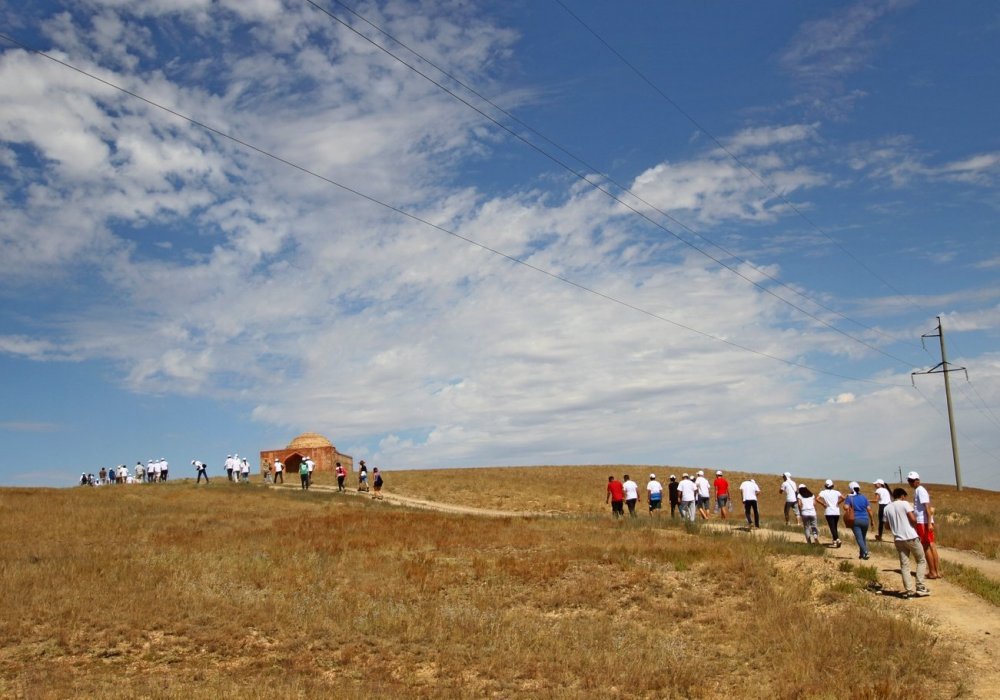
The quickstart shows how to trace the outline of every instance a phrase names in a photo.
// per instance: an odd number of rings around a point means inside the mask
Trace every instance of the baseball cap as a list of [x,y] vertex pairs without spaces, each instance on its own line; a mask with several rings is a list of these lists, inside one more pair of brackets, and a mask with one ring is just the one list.
[[723,474],[722,470],[717,470],[716,473],[717,476],[722,476]]
[[655,480],[656,478],[655,474],[650,473],[649,478],[651,480]]
[[704,476],[704,472],[703,470],[699,470],[697,473],[698,476]]
[[676,479],[676,476],[674,475],[670,475],[669,479],[673,481],[677,480]]
[[880,478],[873,482],[874,485],[883,485],[886,483]]
[[689,474],[688,473],[684,473],[682,476],[682,478],[689,478]]
[[825,485],[827,488],[831,488],[834,486],[834,482],[832,480],[828,479],[825,481]]
[[860,485],[859,483],[855,481],[851,481],[849,484],[849,488],[852,490],[856,489],[860,489]]
[[919,480],[920,478],[919,474],[915,471],[910,471],[907,475],[907,480]]
[[784,478],[789,479],[791,478],[791,474],[788,472],[784,472],[783,474]]

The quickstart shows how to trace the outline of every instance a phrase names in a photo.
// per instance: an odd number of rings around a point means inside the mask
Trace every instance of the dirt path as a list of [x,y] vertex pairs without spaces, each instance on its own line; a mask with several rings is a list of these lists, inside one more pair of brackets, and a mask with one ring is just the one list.
[[[554,512],[511,511],[480,508],[425,500],[401,495],[389,492],[382,492],[382,501],[391,504],[444,513],[471,515],[480,517],[501,518],[544,517],[551,517],[559,514]],[[372,498],[371,492],[362,492],[349,489],[342,494],[352,497]],[[320,485],[313,484],[310,489],[330,493],[337,493],[338,489],[334,486]],[[288,484],[285,488],[297,488]]]
[[[912,615],[947,641],[957,645],[963,650],[963,671],[971,696],[977,698],[998,697],[1000,685],[1000,610],[980,598],[944,579],[927,582],[933,595],[913,600],[892,600],[903,614]],[[553,512],[504,511],[437,502],[386,492],[382,496],[385,503],[445,513],[497,518],[520,517],[551,517],[561,514]],[[891,544],[872,543],[870,564],[876,565],[886,599],[896,598],[902,588],[898,559]],[[1000,563],[969,552],[947,548],[939,548],[941,559],[977,569],[990,578],[1000,581]],[[802,534],[769,529],[750,531],[735,525],[723,525],[716,522],[705,526],[743,536],[779,536],[791,541],[801,541]],[[856,547],[852,540],[839,549],[827,548],[826,555],[831,558],[857,563]],[[314,490],[337,493],[336,487],[315,485]],[[348,490],[346,496],[369,498],[371,494]]]
[[[898,597],[903,589],[896,551],[892,543],[872,543],[870,547],[871,559],[866,563],[876,566],[885,598],[895,598],[901,611],[905,608],[920,621],[931,627],[941,638],[959,646],[964,654],[962,671],[972,698],[1000,698],[1000,609],[945,579],[926,582],[932,594],[925,598],[906,600]],[[1000,567],[997,562],[964,551],[938,548],[943,562],[956,562],[979,570],[987,576],[1000,580]],[[803,535],[792,532],[763,529],[750,531],[743,527],[711,524],[705,524],[715,530],[725,530],[745,536],[778,536],[790,541],[803,541]],[[825,548],[826,557],[858,564],[857,545],[850,539],[840,548]]]

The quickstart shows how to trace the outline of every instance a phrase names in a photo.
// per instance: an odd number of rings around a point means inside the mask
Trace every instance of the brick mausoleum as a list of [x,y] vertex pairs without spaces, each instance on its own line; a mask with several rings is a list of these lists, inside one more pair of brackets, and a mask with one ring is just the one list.
[[353,472],[353,458],[349,455],[339,453],[331,442],[323,436],[316,433],[303,433],[291,441],[285,449],[260,451],[260,470],[263,475],[272,465],[276,458],[283,462],[287,474],[297,474],[301,462],[307,458],[311,458],[315,464],[315,472],[334,472],[335,464],[339,461],[348,472]]

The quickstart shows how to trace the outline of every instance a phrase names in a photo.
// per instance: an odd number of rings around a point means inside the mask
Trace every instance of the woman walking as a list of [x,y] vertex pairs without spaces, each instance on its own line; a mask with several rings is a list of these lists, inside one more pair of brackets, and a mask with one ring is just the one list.
[[[867,498],[861,494],[861,489],[858,482],[850,482],[849,486],[850,494],[844,501],[845,515],[845,523],[851,527],[859,549],[859,558],[865,560],[869,559],[869,553],[866,538],[872,516],[870,504]],[[849,507],[853,514],[853,524],[849,523],[846,512]]]
[[805,484],[799,486],[797,503],[807,543],[808,544],[819,543],[819,534],[817,526],[817,517],[815,497]]
[[834,482],[829,479],[825,481],[825,489],[818,494],[817,499],[817,503],[823,506],[825,510],[825,515],[831,534],[833,547],[839,548],[842,544],[839,535],[838,528],[840,517],[840,505],[844,501],[844,497],[839,491],[834,488]]

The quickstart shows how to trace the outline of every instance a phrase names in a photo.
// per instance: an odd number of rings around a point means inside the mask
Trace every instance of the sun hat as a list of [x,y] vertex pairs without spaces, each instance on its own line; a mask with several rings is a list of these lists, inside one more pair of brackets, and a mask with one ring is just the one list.
[[831,488],[834,486],[834,482],[832,480],[828,479],[825,481],[825,485],[827,488]]
[[919,480],[920,478],[919,474],[915,471],[910,471],[907,475],[907,480]]

